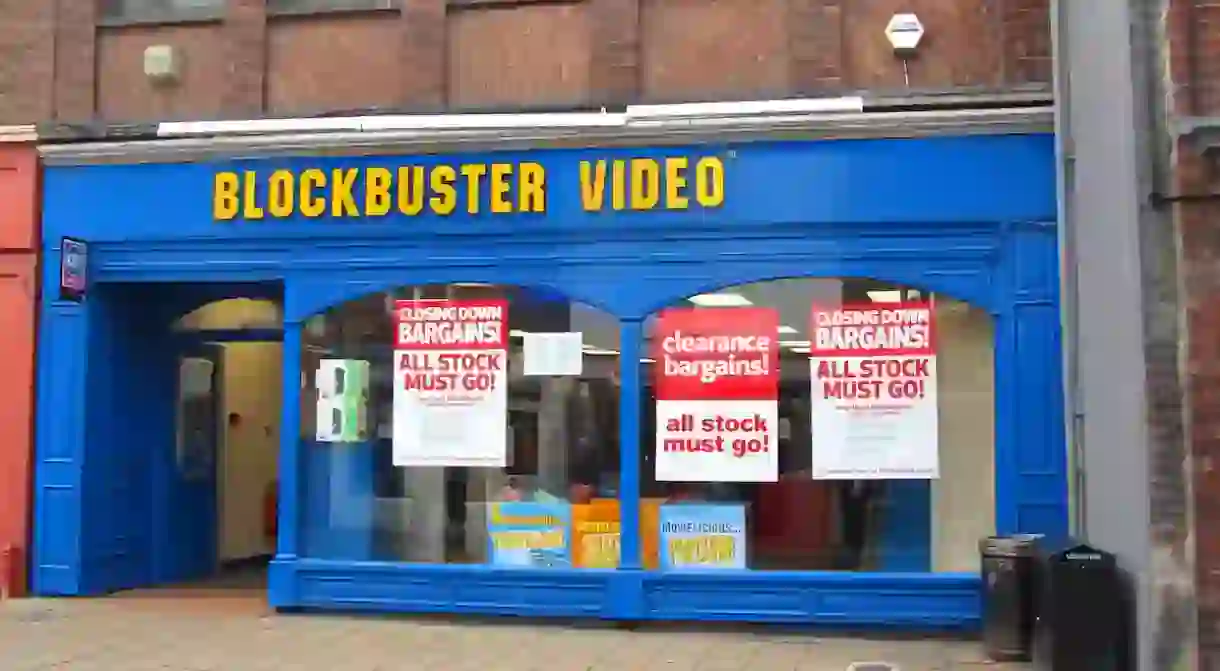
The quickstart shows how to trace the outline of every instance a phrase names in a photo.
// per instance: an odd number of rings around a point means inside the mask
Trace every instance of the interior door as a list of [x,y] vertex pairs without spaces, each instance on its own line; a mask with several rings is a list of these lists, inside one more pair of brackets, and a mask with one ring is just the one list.
[[212,344],[189,345],[179,356],[176,412],[176,435],[174,460],[170,480],[170,504],[165,518],[168,524],[167,577],[172,581],[183,581],[203,578],[214,574],[218,564],[217,532],[218,526],[218,500],[217,485],[219,456],[223,347]]

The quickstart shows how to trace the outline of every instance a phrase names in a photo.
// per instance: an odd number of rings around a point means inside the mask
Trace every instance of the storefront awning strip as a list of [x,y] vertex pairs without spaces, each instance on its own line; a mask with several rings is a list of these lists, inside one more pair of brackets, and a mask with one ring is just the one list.
[[[1053,132],[1053,113],[1050,104],[1003,108],[918,111],[777,113],[678,115],[664,112],[647,115],[573,113],[579,117],[566,124],[530,125],[540,115],[482,115],[488,117],[533,117],[510,127],[501,120],[449,122],[449,127],[393,128],[396,122],[382,121],[383,128],[351,130],[352,124],[397,117],[366,117],[303,119],[298,130],[264,132],[253,130],[216,134],[224,122],[209,122],[213,126],[193,126],[202,136],[42,145],[39,150],[48,165],[111,163],[172,163],[224,158],[249,158],[280,155],[339,155],[431,153],[566,147],[665,145],[737,142],[766,139],[833,139]],[[258,122],[245,122],[249,128],[258,128]],[[187,126],[170,126],[181,133]],[[313,127],[304,122],[324,122]],[[420,127],[419,116],[412,124]]]

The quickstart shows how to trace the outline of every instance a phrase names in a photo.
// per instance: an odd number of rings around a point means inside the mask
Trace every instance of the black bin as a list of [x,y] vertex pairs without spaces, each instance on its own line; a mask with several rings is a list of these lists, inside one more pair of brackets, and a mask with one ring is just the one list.
[[994,661],[1030,661],[1032,654],[1038,584],[1037,571],[1040,535],[1014,535],[1010,536],[993,536],[979,541],[983,587],[982,594],[982,630],[985,653]]
[[1040,569],[1042,588],[1038,598],[1039,609],[1035,635],[1034,666],[1040,671],[1117,671],[1131,668],[1130,639],[1131,595],[1115,555],[1085,544],[1077,544],[1045,556]]

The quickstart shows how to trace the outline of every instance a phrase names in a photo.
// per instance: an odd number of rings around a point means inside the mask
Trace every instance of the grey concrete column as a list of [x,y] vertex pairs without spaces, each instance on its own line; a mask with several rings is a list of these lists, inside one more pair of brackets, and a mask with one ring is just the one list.
[[1137,603],[1138,669],[1155,669],[1157,577],[1153,562],[1150,454],[1156,449],[1150,429],[1149,354],[1166,334],[1148,326],[1165,320],[1175,324],[1174,305],[1164,314],[1147,308],[1156,304],[1159,293],[1148,286],[1158,281],[1173,283],[1174,268],[1149,266],[1144,232],[1154,228],[1171,231],[1173,225],[1147,206],[1155,157],[1153,97],[1158,95],[1148,80],[1152,13],[1140,9],[1148,0],[1099,3],[1056,0],[1053,29],[1055,47],[1065,370],[1068,428],[1072,452],[1075,531],[1096,546],[1114,552],[1133,580]]

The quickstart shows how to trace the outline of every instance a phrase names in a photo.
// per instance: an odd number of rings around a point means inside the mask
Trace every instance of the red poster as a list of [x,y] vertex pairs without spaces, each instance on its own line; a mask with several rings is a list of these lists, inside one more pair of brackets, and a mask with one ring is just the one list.
[[778,336],[779,318],[776,310],[761,308],[678,308],[662,311],[657,321],[652,344],[657,402],[656,477],[658,481],[702,482],[772,482],[778,480],[778,391],[779,375]]

